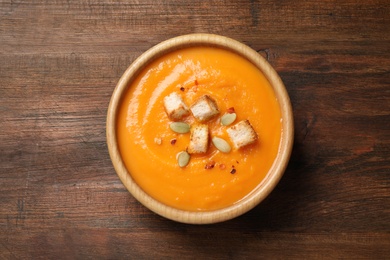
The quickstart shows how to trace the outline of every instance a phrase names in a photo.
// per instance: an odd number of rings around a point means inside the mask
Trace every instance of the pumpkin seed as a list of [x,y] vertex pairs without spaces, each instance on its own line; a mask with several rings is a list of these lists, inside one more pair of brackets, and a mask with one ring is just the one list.
[[190,130],[190,125],[186,123],[182,122],[174,122],[169,125],[171,130],[177,133],[184,134],[189,132]]
[[180,168],[187,166],[190,160],[190,156],[186,151],[182,151],[178,153],[176,157],[178,162],[179,167],[182,167]]
[[237,116],[236,113],[228,113],[224,114],[221,118],[221,124],[225,126],[227,126],[231,124],[235,121]]
[[229,153],[231,151],[231,147],[228,142],[223,139],[219,137],[213,137],[212,140],[213,143],[216,148],[220,151],[224,153]]

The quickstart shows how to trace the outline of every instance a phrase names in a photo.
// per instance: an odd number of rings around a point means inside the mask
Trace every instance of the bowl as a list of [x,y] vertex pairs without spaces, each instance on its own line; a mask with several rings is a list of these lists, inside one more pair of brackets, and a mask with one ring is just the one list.
[[[196,224],[209,224],[216,223],[232,219],[241,215],[247,212],[256,206],[266,198],[275,187],[281,178],[287,166],[291,154],[293,142],[293,118],[291,105],[289,97],[284,85],[277,73],[265,59],[259,54],[248,46],[233,39],[218,35],[210,34],[190,34],[176,37],[160,43],[145,52],[130,65],[119,80],[114,90],[109,104],[106,125],[106,134],[109,153],[116,172],[122,182],[127,189],[139,202],[152,211],[168,219],[183,223]],[[231,51],[245,58],[257,67],[264,75],[270,84],[278,101],[281,113],[282,129],[278,152],[276,158],[262,182],[257,185],[250,193],[238,202],[224,208],[207,211],[193,211],[178,209],[163,203],[155,199],[143,190],[137,183],[132,176],[131,172],[127,170],[118,147],[117,131],[116,126],[119,105],[121,104],[122,98],[128,89],[129,85],[146,66],[163,55],[184,48],[192,47],[194,46],[207,46],[215,47]]]

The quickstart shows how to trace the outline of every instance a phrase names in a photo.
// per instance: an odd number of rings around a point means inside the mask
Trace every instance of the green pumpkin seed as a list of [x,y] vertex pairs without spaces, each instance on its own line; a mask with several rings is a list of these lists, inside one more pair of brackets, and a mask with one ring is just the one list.
[[177,133],[182,134],[188,133],[190,130],[190,125],[186,123],[182,122],[174,122],[169,125],[171,130]]
[[224,114],[221,118],[221,124],[225,126],[227,126],[231,124],[235,121],[237,116],[236,113],[228,113]]
[[229,153],[231,151],[231,147],[228,142],[223,139],[219,137],[213,137],[212,140],[213,143],[216,148],[220,151],[224,153]]
[[187,166],[190,160],[190,155],[185,151],[181,151],[183,152],[179,152],[176,157],[177,159],[178,164],[180,168]]

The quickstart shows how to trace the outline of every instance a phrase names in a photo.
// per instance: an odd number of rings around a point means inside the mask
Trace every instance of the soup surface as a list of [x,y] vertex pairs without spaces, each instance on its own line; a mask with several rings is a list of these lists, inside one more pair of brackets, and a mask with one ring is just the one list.
[[[117,135],[119,150],[126,167],[133,178],[144,191],[160,202],[182,210],[198,211],[215,210],[234,204],[250,193],[265,177],[278,153],[282,128],[280,107],[269,83],[262,73],[250,62],[234,53],[222,49],[210,47],[191,47],[170,53],[156,60],[144,69],[130,85],[118,111],[117,124]],[[204,123],[209,127],[210,141],[213,136],[221,137],[233,146],[226,131],[227,127],[221,124],[221,116],[233,108],[237,116],[234,124],[243,120],[249,120],[258,137],[257,142],[239,149],[233,149],[228,153],[222,153],[210,142],[206,154],[192,154],[189,163],[184,167],[179,167],[176,155],[180,152],[186,150],[190,141],[190,133],[180,134],[173,132],[169,126],[172,122],[165,112],[163,98],[174,92],[180,94],[188,107],[201,96],[208,95],[216,101],[221,114]],[[190,115],[180,120],[191,125],[197,120]]]

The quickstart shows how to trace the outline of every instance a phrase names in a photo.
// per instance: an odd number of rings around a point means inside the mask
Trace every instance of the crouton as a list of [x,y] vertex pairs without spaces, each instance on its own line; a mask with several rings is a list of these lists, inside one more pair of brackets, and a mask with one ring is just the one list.
[[214,99],[207,95],[202,95],[190,108],[190,109],[193,115],[198,121],[203,122],[210,120],[210,119],[219,114],[219,110],[216,102]]
[[178,121],[180,120],[184,117],[190,114],[190,112],[187,106],[184,102],[182,98],[178,93],[174,92],[169,95],[165,97],[163,101],[166,114],[172,121]]
[[207,125],[203,124],[195,124],[191,126],[190,135],[190,142],[187,151],[191,154],[199,154],[206,153],[209,145],[209,130]]
[[249,121],[250,120],[243,120],[227,129],[227,132],[233,144],[236,149],[239,149],[255,142],[258,138],[256,133]]

